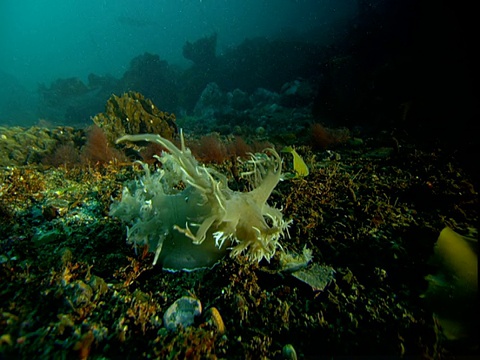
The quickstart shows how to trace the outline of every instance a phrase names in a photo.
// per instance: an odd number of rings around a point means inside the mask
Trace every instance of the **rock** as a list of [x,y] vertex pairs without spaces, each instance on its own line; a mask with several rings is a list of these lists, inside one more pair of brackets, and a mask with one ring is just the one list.
[[335,277],[335,270],[329,266],[321,265],[315,263],[310,266],[304,269],[299,270],[292,273],[292,276],[305,283],[311,287],[313,291],[323,291],[331,282]]
[[270,105],[277,104],[279,100],[279,94],[275,93],[263,88],[259,88],[254,91],[252,95],[250,95],[250,100],[253,105],[258,108],[259,107]]
[[84,133],[80,130],[75,130],[69,127],[59,127],[51,129],[35,126],[27,128],[21,127],[0,127],[0,166],[8,166],[25,165],[39,163],[46,156],[52,153],[55,149],[58,143],[70,143],[81,138]]
[[286,107],[303,107],[308,105],[313,102],[316,94],[316,89],[308,81],[302,80],[295,80],[284,84],[281,89],[281,93],[280,104]]
[[253,106],[249,98],[248,94],[239,89],[236,89],[231,92],[227,94],[228,100],[229,98],[229,103],[231,108],[237,111],[241,111],[249,109]]
[[153,104],[151,100],[145,98],[142,94],[131,91],[120,96],[112,95],[107,102],[105,112],[96,115],[93,119],[94,123],[104,131],[110,145],[114,145],[117,139],[127,134],[132,135],[146,133],[153,134],[157,134],[170,140],[177,131],[175,115],[161,111]]
[[215,63],[216,57],[217,33],[199,39],[192,43],[188,41],[184,44],[183,49],[183,55],[186,59],[190,60],[196,64],[196,65],[203,66],[213,65]]
[[228,106],[228,100],[226,94],[222,92],[218,85],[213,82],[208,84],[202,92],[200,97],[195,106],[194,110],[194,114],[199,117],[206,118],[211,117],[213,118],[216,112],[218,112],[224,109]]
[[189,296],[185,296],[176,300],[167,310],[164,314],[163,321],[164,319],[164,325],[167,329],[171,331],[175,331],[179,326],[185,328],[193,324],[195,317],[201,315],[202,311],[202,307],[201,302],[197,299]]

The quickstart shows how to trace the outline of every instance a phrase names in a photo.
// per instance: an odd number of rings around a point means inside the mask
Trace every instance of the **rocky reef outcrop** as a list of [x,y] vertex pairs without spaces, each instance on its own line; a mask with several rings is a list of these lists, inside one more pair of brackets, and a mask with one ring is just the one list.
[[145,98],[142,94],[135,92],[129,92],[122,95],[123,96],[112,95],[107,102],[105,112],[96,115],[93,119],[94,123],[103,130],[110,144],[114,144],[117,139],[125,135],[132,135],[144,133],[157,134],[168,139],[172,138],[177,129],[175,115],[159,110],[150,99]]

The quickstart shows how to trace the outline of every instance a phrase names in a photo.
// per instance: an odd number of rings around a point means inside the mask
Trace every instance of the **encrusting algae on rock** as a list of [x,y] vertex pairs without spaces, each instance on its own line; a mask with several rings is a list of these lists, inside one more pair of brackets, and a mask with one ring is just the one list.
[[282,161],[275,149],[266,149],[264,153],[251,155],[250,163],[252,170],[242,175],[249,177],[255,188],[248,192],[233,191],[228,186],[226,176],[211,168],[199,164],[186,146],[181,132],[181,149],[177,148],[172,142],[158,135],[147,134],[122,136],[117,142],[130,141],[148,141],[162,145],[166,150],[157,158],[164,166],[151,174],[148,165],[141,163],[146,173],[141,179],[131,182],[123,189],[122,201],[112,204],[110,214],[129,224],[127,228],[127,241],[139,245],[146,245],[150,251],[155,253],[154,264],[158,262],[166,269],[178,270],[183,269],[190,270],[212,265],[225,254],[227,248],[231,247],[230,255],[234,257],[244,253],[251,262],[271,259],[279,245],[279,240],[287,231],[289,222],[284,220],[281,211],[267,204],[267,200],[280,180]]

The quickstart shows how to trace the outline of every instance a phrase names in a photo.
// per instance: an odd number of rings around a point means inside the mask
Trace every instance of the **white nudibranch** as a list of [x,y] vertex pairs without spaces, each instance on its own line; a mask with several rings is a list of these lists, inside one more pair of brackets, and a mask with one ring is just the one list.
[[[157,135],[147,134],[122,136],[117,142],[130,141],[147,141],[160,144],[167,150],[157,157],[164,166],[151,174],[147,165],[142,163],[145,173],[141,179],[127,183],[124,189],[121,201],[112,204],[110,215],[118,218],[127,224],[127,241],[136,245],[146,245],[150,251],[155,253],[154,264],[159,263],[165,268],[174,270],[185,269],[190,270],[213,265],[229,250],[232,257],[243,254],[252,262],[258,262],[263,259],[270,260],[280,246],[279,239],[288,234],[287,230],[289,222],[284,220],[281,211],[267,204],[267,200],[280,180],[282,165],[282,160],[274,148],[266,149],[263,154],[252,154],[249,161],[254,169],[247,174],[253,185],[253,190],[246,192],[233,191],[228,186],[226,176],[211,168],[199,164],[186,146],[181,132],[181,149],[177,148],[172,142]],[[185,185],[184,190],[179,190],[179,182]]]

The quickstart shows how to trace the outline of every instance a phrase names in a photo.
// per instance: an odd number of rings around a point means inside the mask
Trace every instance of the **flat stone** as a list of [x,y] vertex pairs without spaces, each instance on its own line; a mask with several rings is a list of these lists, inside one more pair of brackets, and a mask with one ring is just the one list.
[[304,269],[299,270],[292,273],[294,277],[309,285],[313,291],[323,291],[330,283],[334,278],[335,270],[331,267],[314,263],[310,266]]

